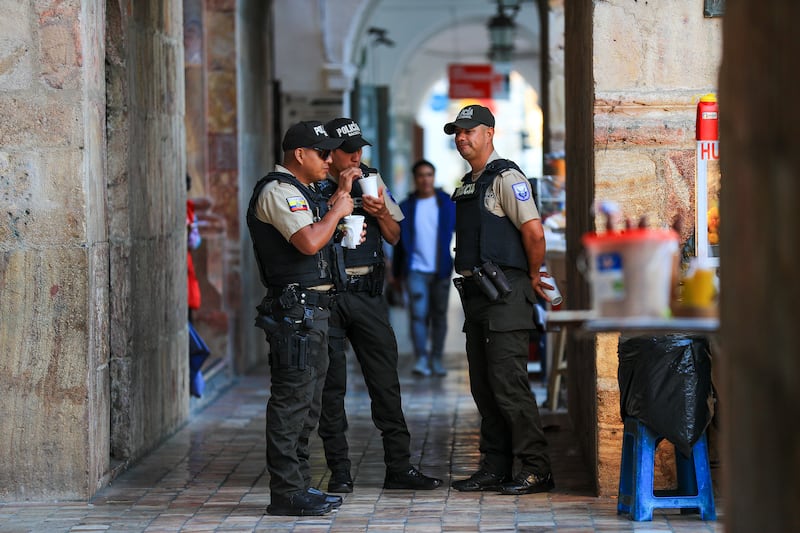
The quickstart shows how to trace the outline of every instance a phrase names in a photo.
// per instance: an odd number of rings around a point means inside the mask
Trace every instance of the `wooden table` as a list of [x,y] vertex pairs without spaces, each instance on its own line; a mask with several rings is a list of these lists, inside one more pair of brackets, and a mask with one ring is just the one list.
[[652,333],[656,334],[679,333],[700,333],[713,334],[719,332],[719,318],[692,317],[657,318],[649,317],[600,317],[593,311],[552,311],[547,314],[547,326],[564,326],[579,327],[584,331],[593,333],[618,331],[629,333]]
[[719,318],[700,318],[686,317],[664,318],[642,317],[599,317],[594,310],[569,310],[567,311],[548,311],[546,319],[547,330],[558,332],[557,343],[552,366],[548,379],[546,404],[552,412],[557,409],[562,377],[566,372],[567,364],[565,352],[568,328],[578,328],[585,333],[619,332],[627,334],[707,334],[714,354],[717,350],[717,334],[719,330]]

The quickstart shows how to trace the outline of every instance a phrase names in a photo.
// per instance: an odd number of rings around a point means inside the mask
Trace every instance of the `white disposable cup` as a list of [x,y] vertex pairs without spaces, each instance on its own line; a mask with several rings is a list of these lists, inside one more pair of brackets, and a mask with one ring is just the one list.
[[359,183],[362,191],[362,196],[366,195],[378,198],[378,190],[377,175],[368,175],[370,176],[365,176],[359,179]]
[[556,279],[550,276],[545,265],[540,266],[540,273],[548,274],[548,277],[540,276],[540,279],[554,288],[550,289],[543,288],[543,292],[550,298],[550,302],[552,306],[556,306],[562,304],[563,298],[559,290],[555,280]]
[[349,215],[343,218],[345,225],[345,230],[346,232],[344,237],[342,243],[346,248],[353,249],[357,247],[361,239],[365,217],[361,215]]

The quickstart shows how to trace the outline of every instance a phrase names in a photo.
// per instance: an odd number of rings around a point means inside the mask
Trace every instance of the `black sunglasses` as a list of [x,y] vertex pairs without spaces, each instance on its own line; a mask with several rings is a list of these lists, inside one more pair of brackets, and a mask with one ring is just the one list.
[[327,160],[330,155],[332,151],[328,149],[313,148],[313,150],[317,152],[322,160]]

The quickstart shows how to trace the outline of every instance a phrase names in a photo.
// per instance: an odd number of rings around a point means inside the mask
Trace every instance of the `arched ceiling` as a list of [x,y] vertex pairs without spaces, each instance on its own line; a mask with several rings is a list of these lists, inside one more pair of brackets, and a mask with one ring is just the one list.
[[[488,20],[497,13],[497,4],[492,0],[369,0],[363,7],[351,31],[352,38],[349,48],[349,61],[357,67],[360,84],[390,86],[394,113],[413,114],[419,106],[427,90],[438,80],[446,76],[449,63],[486,63],[489,46]],[[536,3],[532,0],[523,0],[515,21],[517,26],[513,67],[535,88],[539,88],[540,52],[540,25]],[[385,30],[383,36],[393,44],[382,42],[378,33],[370,33],[370,27]]]

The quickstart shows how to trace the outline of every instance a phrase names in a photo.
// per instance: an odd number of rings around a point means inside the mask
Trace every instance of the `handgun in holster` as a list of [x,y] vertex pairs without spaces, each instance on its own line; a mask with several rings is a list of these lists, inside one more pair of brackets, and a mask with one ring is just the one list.
[[259,328],[265,331],[268,340],[272,336],[279,330],[280,326],[278,322],[274,320],[271,316],[264,314],[259,313],[255,320],[255,327]]
[[295,322],[290,317],[285,317],[279,322],[268,316],[260,315],[256,320],[258,328],[263,324],[267,327],[267,339],[270,344],[270,361],[272,365],[282,368],[293,368],[301,370],[305,369],[308,362],[308,337],[300,331],[302,326],[302,321]]
[[373,266],[373,269],[370,275],[372,279],[372,284],[370,288],[370,296],[378,296],[383,294],[384,284],[384,277],[385,263],[378,263]]
[[463,277],[459,277],[457,278],[453,278],[453,284],[460,296],[463,296],[463,287],[464,279]]

